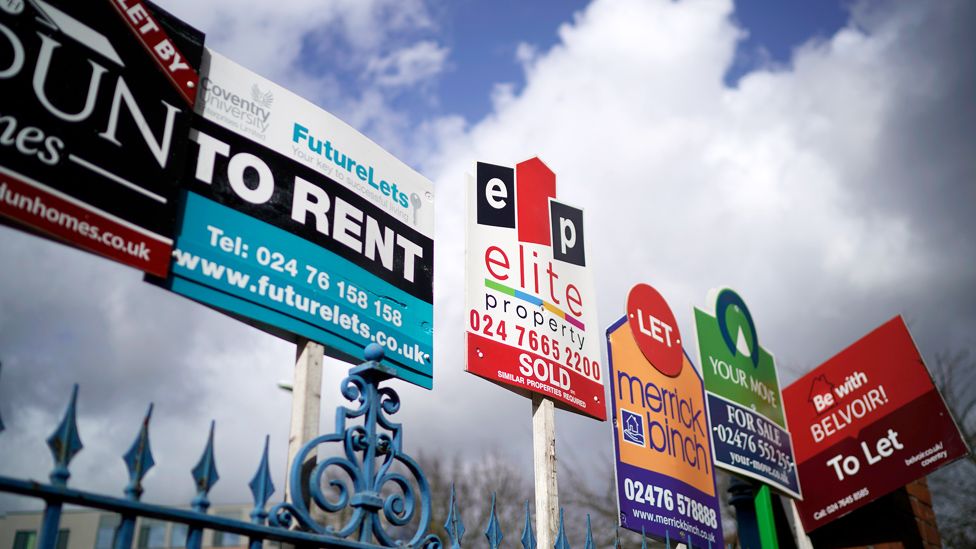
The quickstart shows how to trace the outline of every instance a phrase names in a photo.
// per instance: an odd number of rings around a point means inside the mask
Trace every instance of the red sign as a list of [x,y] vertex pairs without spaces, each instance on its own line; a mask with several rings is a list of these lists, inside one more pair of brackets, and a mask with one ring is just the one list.
[[469,182],[466,269],[466,370],[525,396],[535,393],[550,399],[558,407],[605,421],[606,413],[594,284],[586,262],[583,211],[556,200],[556,175],[537,157],[510,167],[478,162],[476,177]]
[[155,60],[157,65],[191,107],[195,104],[199,76],[189,60],[177,47],[143,3],[139,0],[112,0],[112,4],[138,40],[142,43],[148,54]]
[[628,296],[627,306],[628,320],[631,331],[641,352],[650,364],[660,372],[670,377],[679,376],[682,366],[683,360],[680,334],[673,313],[664,298],[652,287],[646,284],[638,284],[633,287]]
[[875,330],[785,389],[783,398],[792,434],[799,476],[804,487],[804,500],[796,502],[805,528],[809,532],[907,484],[968,453],[968,449],[932,380],[902,318],[896,317]]

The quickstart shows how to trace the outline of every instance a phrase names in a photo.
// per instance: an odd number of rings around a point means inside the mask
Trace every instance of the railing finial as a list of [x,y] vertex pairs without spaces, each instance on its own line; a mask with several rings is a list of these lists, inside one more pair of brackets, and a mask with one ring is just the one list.
[[249,485],[254,501],[254,508],[250,515],[254,524],[263,524],[268,516],[265,506],[268,500],[275,491],[275,488],[270,473],[268,453],[269,453],[269,435],[266,435],[262,457],[257,470]]
[[588,512],[586,520],[586,528],[585,549],[595,549],[595,546],[592,534],[590,514]]
[[76,411],[79,386],[74,383],[70,402],[58,427],[47,440],[48,444],[55,462],[55,466],[50,475],[50,480],[54,486],[65,486],[70,475],[68,465],[73,458],[83,447],[78,431],[76,419]]
[[192,475],[196,484],[197,494],[192,503],[194,509],[200,512],[206,512],[210,505],[208,498],[208,494],[213,485],[219,480],[219,476],[215,462],[213,445],[215,421],[211,421],[208,439],[205,449],[200,459],[192,471]]
[[484,533],[490,545],[491,549],[497,549],[499,548],[504,537],[503,533],[496,515],[496,495],[493,491],[489,522]]
[[521,542],[524,549],[536,549],[537,545],[536,539],[532,529],[531,518],[528,499],[525,502],[525,518],[522,535],[521,536]]
[[459,549],[461,541],[465,532],[465,527],[458,508],[456,498],[456,489],[454,483],[452,483],[449,510],[447,518],[444,527],[447,532],[451,542],[451,549]]
[[150,445],[148,429],[154,405],[150,403],[138,434],[132,445],[122,457],[129,472],[130,481],[125,490],[126,497],[133,500],[139,500],[144,490],[141,483],[145,475],[155,464]]
[[560,507],[558,533],[554,545],[554,549],[571,549],[564,527],[564,516],[563,509]]

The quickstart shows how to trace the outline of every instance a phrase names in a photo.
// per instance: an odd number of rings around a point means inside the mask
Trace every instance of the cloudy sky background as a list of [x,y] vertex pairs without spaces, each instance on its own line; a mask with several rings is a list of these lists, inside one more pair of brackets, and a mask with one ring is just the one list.
[[[209,46],[333,111],[434,181],[436,198],[435,387],[430,393],[399,382],[407,451],[448,451],[473,456],[498,451],[531,470],[530,402],[462,371],[464,178],[478,160],[510,165],[538,154],[556,174],[560,199],[585,208],[589,261],[597,283],[600,324],[605,327],[621,316],[627,291],[637,282],[651,283],[669,300],[683,332],[691,334],[692,306],[703,306],[710,287],[733,286],[750,306],[761,344],[775,353],[785,385],[897,313],[904,314],[924,356],[976,347],[976,233],[972,218],[976,201],[976,42],[970,22],[976,19],[976,5],[968,0],[852,2],[751,19],[761,8],[728,0],[605,0],[532,4],[409,0],[160,0],[160,4],[207,33]],[[203,447],[210,418],[217,421],[216,450],[221,480],[211,494],[216,501],[248,501],[245,485],[256,467],[265,432],[271,435],[275,484],[282,488],[291,398],[274,384],[291,375],[295,346],[148,284],[134,270],[0,226],[0,415],[8,428],[0,437],[0,475],[46,477],[51,462],[43,441],[54,429],[74,382],[80,382],[79,425],[86,448],[74,461],[71,485],[121,494],[126,478],[122,459],[149,401],[157,403],[151,430],[157,465],[146,481],[146,500],[180,504],[193,498],[189,472]],[[557,429],[559,459],[603,470],[611,454],[609,425],[559,411]],[[344,364],[326,360],[322,427],[330,428]],[[0,509],[20,507],[24,502],[5,498]]]

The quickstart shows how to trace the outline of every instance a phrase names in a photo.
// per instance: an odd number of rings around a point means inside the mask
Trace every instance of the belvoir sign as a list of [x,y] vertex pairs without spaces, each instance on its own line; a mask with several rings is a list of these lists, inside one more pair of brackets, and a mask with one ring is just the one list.
[[182,173],[186,139],[196,90],[203,35],[150,4],[139,0],[35,0],[0,3],[0,188],[0,214],[24,227],[156,275],[165,275],[169,266],[179,177]]
[[802,522],[808,532],[846,514],[967,454],[968,449],[931,378],[904,322],[900,315],[885,323],[783,390],[787,412],[792,426],[799,473],[805,487],[804,501],[796,503]]
[[556,406],[605,421],[606,411],[596,317],[595,290],[585,254],[583,211],[556,200],[555,174],[537,157],[510,167],[478,162],[476,177],[469,181],[466,274],[466,370],[526,396],[532,392],[551,398]]

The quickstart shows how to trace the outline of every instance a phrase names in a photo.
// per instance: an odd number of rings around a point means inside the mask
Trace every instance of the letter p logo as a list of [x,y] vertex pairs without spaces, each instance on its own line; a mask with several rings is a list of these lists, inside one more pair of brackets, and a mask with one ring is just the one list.
[[550,220],[553,254],[554,259],[585,267],[584,233],[583,228],[583,214],[582,210],[560,203],[551,198],[549,202],[550,210]]

